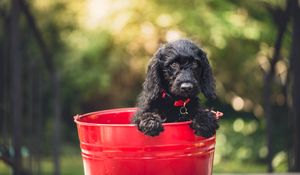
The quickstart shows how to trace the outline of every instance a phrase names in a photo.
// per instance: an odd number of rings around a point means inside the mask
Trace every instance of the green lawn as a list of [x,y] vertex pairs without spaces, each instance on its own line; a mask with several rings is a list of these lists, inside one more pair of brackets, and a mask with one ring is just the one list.
[[0,174],[3,175],[1,174],[6,175],[10,175],[11,173],[9,172],[11,172],[9,168],[1,161],[0,162]]
[[[214,166],[214,172],[217,173],[250,173],[265,172],[266,168],[265,165],[252,163],[242,163],[238,161],[232,161],[228,160],[230,161],[224,161],[217,164],[219,165]],[[83,169],[82,160],[80,155],[66,155],[62,157],[61,162],[62,175],[83,175]],[[45,159],[44,159],[41,165],[42,171],[42,175],[52,175],[53,173],[52,159],[48,158],[47,158]],[[3,175],[10,175],[10,169],[2,162],[0,162],[0,174]]]
[[219,163],[219,164],[214,166],[214,172],[217,173],[261,173],[266,172],[266,166],[261,164],[253,163],[243,163],[237,160],[236,161],[232,160],[228,161],[224,161]]
[[[82,160],[80,155],[70,155],[62,157],[61,161],[61,165],[62,175],[83,175],[84,171],[83,172],[83,167]],[[45,159],[42,164],[43,175],[52,175],[53,173],[52,159]]]
[[[61,165],[62,175],[83,175],[84,171],[83,172],[83,167],[82,160],[80,155],[70,155],[62,157],[61,161]],[[43,175],[52,175],[53,173],[53,168],[52,159],[48,158],[45,158],[41,164],[42,174]],[[2,162],[0,160],[0,175],[10,175],[12,174],[10,169]]]

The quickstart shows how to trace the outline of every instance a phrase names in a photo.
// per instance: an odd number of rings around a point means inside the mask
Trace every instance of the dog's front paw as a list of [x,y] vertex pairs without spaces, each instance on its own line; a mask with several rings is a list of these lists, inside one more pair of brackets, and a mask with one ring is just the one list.
[[145,113],[144,115],[143,113],[143,118],[138,124],[138,129],[146,135],[153,136],[157,136],[164,130],[162,125],[162,121],[159,115],[151,113]]
[[203,114],[199,117],[197,117],[192,120],[191,127],[194,131],[196,135],[201,136],[208,138],[214,135],[215,135],[216,131],[217,130],[219,126],[218,127],[217,121],[213,115],[210,112],[203,115]]

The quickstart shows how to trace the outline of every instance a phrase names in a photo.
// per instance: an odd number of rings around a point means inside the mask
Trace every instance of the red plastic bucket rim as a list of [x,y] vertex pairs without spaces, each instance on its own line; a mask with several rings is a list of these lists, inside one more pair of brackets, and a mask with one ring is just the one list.
[[[85,126],[104,126],[121,127],[119,126],[126,127],[130,127],[137,126],[134,124],[112,124],[96,123],[92,123],[80,121],[80,119],[81,119],[88,116],[95,115],[99,115],[107,113],[111,113],[128,112],[134,112],[138,109],[136,107],[132,107],[130,108],[120,108],[104,110],[97,111],[84,114],[80,115],[78,114],[74,116],[74,122],[77,124]],[[183,125],[186,125],[191,123],[191,121],[186,121],[184,122],[179,122],[167,123],[163,123],[163,126]]]

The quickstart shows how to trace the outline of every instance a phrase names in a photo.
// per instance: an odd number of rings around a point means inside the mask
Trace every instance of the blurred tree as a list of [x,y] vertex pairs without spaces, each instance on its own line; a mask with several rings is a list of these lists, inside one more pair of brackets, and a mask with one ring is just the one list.
[[[48,119],[44,119],[44,123],[41,117],[55,116],[52,132],[53,140],[52,145],[54,157],[54,174],[60,174],[60,164],[59,160],[60,150],[60,114],[61,110],[59,76],[57,72],[57,63],[52,60],[57,56],[58,52],[52,52],[47,45],[47,40],[43,36],[47,31],[40,31],[35,19],[26,1],[17,1],[1,1],[1,18],[5,19],[3,25],[1,22],[1,29],[4,29],[5,33],[1,33],[1,45],[5,46],[9,43],[10,64],[6,63],[7,55],[5,52],[5,47],[1,48],[1,62],[3,63],[4,69],[1,69],[1,114],[5,114],[1,118],[1,131],[4,135],[1,134],[1,141],[0,158],[10,165],[16,174],[21,174],[25,172],[24,169],[32,171],[32,164],[25,167],[25,163],[22,161],[27,154],[28,148],[30,151],[30,158],[32,161],[32,153],[36,156],[35,163],[37,166],[36,173],[40,174],[39,166],[40,160],[39,146],[43,141],[42,137],[46,130],[42,127]],[[62,50],[62,45],[57,36],[58,32],[49,31],[52,25],[49,25],[48,32],[52,34],[52,39],[51,48],[59,50]],[[66,26],[61,25],[66,23],[58,23],[62,26],[54,26],[51,28],[60,31],[64,31],[63,27],[70,31],[71,25]],[[7,91],[11,94],[12,102],[9,109],[6,103],[6,95]],[[54,113],[48,112],[45,115],[40,112],[45,109],[48,110],[50,105]],[[56,9],[56,12],[63,12],[65,7],[61,2],[61,7]],[[8,128],[11,122],[10,116],[13,117],[14,124],[12,129]],[[44,89],[51,89],[53,98],[49,98],[48,90]],[[45,67],[49,74],[49,78],[43,74]],[[13,138],[14,148],[11,147],[9,138]],[[45,66],[40,62],[35,59],[43,58]],[[28,31],[28,35],[22,35],[19,31]],[[7,83],[11,83],[12,89],[7,90]],[[9,34],[10,43],[6,42],[7,38],[6,34]],[[11,30],[6,30],[8,22]],[[37,74],[42,75],[39,77],[33,78]],[[50,81],[51,87],[48,86],[47,81]],[[7,11],[10,6],[10,15]],[[38,90],[34,93],[31,93],[32,90]],[[35,40],[31,41],[31,35]],[[30,69],[24,69],[27,65]],[[8,132],[14,132],[13,136]],[[52,101],[52,105],[47,103]],[[9,158],[14,155],[14,159]],[[12,66],[10,67],[4,67],[8,65]],[[43,80],[43,86],[40,85]],[[10,70],[12,72],[7,75]],[[26,101],[21,100],[26,98]],[[23,140],[23,137],[28,138]],[[30,61],[23,61],[27,59]],[[11,77],[12,81],[9,80]]]
[[268,172],[273,172],[272,159],[273,161],[274,155],[273,145],[274,143],[274,136],[273,132],[274,130],[274,126],[272,116],[273,115],[272,110],[272,98],[271,100],[272,92],[272,84],[275,74],[275,67],[278,62],[281,58],[281,50],[283,42],[285,32],[286,32],[287,27],[290,16],[291,6],[291,1],[287,1],[286,9],[282,10],[281,7],[275,7],[275,8],[269,5],[267,5],[267,7],[269,11],[272,15],[273,19],[274,22],[277,27],[277,35],[274,46],[274,52],[272,58],[270,62],[270,67],[268,72],[266,72],[264,80],[263,95],[264,108],[266,121],[267,140],[268,154],[267,158],[268,164]]
[[45,41],[37,27],[34,17],[32,15],[30,10],[25,1],[19,0],[20,3],[23,11],[29,24],[29,26],[32,30],[35,37],[40,48],[42,53],[42,57],[44,61],[48,71],[50,75],[51,82],[51,86],[53,98],[53,103],[52,101],[54,113],[54,127],[53,146],[54,168],[54,173],[55,175],[59,175],[61,170],[60,169],[60,151],[61,143],[60,139],[61,131],[61,105],[62,105],[60,97],[60,80],[58,71],[55,64],[54,64],[52,53],[53,52],[49,51]]
[[299,41],[300,35],[300,6],[299,1],[295,0],[293,0],[292,21],[292,31],[293,29],[292,36],[292,44],[290,57],[291,61],[290,69],[291,69],[292,90],[291,94],[292,98],[292,103],[293,125],[293,135],[294,148],[293,156],[294,154],[292,165],[292,171],[300,172],[300,95],[299,91],[300,87],[300,68],[299,70],[300,64],[300,39]]
[[11,100],[13,108],[12,112],[13,124],[13,143],[14,153],[12,166],[14,175],[21,175],[23,170],[22,163],[21,149],[22,143],[22,128],[23,128],[22,124],[23,114],[22,115],[23,108],[22,87],[23,89],[22,76],[23,65],[22,63],[23,61],[20,52],[20,40],[21,42],[20,35],[21,34],[20,27],[20,5],[18,0],[11,1],[10,20],[10,48],[9,46],[10,54],[10,59],[11,71],[12,78],[11,85],[12,89],[11,94]]
[[31,28],[36,39],[39,47],[40,47],[45,64],[50,75],[53,99],[54,120],[54,129],[53,146],[54,168],[54,173],[55,175],[59,175],[60,173],[60,159],[59,161],[60,153],[60,149],[61,145],[60,142],[61,128],[60,130],[61,124],[61,113],[60,92],[60,87],[59,74],[53,62],[53,58],[51,54],[51,51],[49,51],[43,38],[40,32],[37,27],[35,20],[31,13],[31,12],[25,1],[19,1],[20,4],[27,20],[30,28]]

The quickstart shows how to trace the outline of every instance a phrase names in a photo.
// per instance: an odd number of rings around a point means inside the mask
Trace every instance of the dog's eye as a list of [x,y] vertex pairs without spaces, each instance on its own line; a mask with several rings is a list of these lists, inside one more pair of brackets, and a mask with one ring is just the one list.
[[194,68],[197,68],[198,66],[198,64],[195,60],[192,64],[193,69]]
[[171,65],[170,63],[170,67],[174,69],[175,69],[179,68],[179,64],[175,62],[174,61]]

